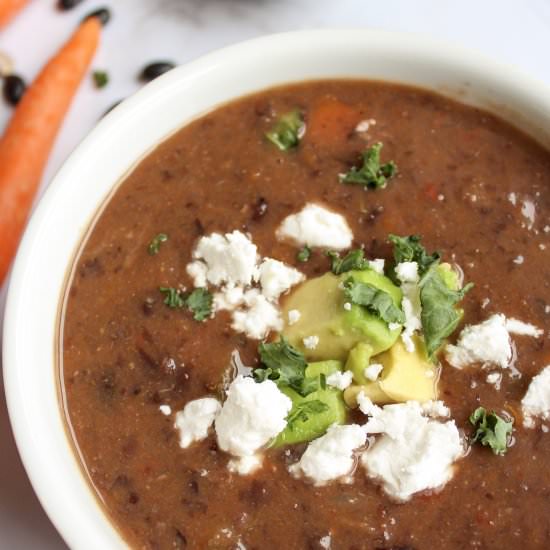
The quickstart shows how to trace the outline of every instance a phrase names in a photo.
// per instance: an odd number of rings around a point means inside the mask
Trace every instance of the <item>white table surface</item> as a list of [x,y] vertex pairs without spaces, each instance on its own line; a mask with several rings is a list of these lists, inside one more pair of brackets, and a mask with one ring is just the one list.
[[[43,180],[43,188],[70,152],[112,103],[130,94],[139,87],[136,75],[144,63],[159,59],[168,59],[183,63],[211,50],[245,39],[268,33],[307,28],[377,28],[425,33],[476,49],[496,59],[517,65],[550,85],[550,0],[168,0],[107,0],[103,2],[84,1],[76,10],[59,14],[54,8],[56,0],[33,0],[28,8],[0,33],[0,51],[13,57],[18,72],[31,80],[46,59],[64,41],[82,15],[102,5],[111,6],[114,18],[105,30],[102,44],[93,64],[95,68],[108,70],[111,80],[106,88],[97,91],[88,80],[79,92],[58,138]],[[40,507],[20,463],[10,429],[2,390],[0,396],[0,550],[62,549],[66,547]],[[12,111],[0,101],[0,131]],[[3,308],[4,289],[0,294],[0,312]]]

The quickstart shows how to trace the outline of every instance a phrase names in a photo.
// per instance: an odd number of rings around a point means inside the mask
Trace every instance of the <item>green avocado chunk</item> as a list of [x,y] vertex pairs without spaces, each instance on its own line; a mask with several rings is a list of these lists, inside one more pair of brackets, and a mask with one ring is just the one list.
[[[345,361],[350,350],[362,341],[371,346],[373,355],[383,352],[393,346],[401,331],[401,327],[390,330],[387,323],[361,305],[350,304],[345,306],[346,300],[341,284],[351,276],[357,281],[369,284],[388,293],[397,307],[401,307],[402,291],[387,277],[367,268],[361,271],[351,271],[338,276],[331,273],[307,281],[294,291],[286,300],[283,307],[283,318],[288,320],[288,311],[297,310],[301,313],[298,321],[292,324],[286,324],[282,333],[292,346],[301,351],[308,360],[317,361],[332,359]],[[306,348],[303,339],[311,336],[316,336],[320,340],[313,349]]]
[[[291,423],[277,437],[271,445],[275,447],[312,440],[324,434],[333,423],[341,424],[346,421],[346,408],[343,397],[342,392],[334,388],[328,386],[324,389],[320,389],[311,393],[304,397],[289,387],[281,387],[280,390],[292,400],[293,405],[289,418],[307,403],[316,402],[323,402],[325,410],[321,412],[311,412],[305,419],[297,418]],[[309,364],[305,372],[306,378],[315,378],[321,375],[327,376],[344,368],[340,361],[324,361]]]

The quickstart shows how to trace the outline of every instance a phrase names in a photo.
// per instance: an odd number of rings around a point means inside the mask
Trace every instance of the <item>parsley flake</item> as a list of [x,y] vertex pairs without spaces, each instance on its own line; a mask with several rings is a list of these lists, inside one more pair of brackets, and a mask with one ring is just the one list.
[[396,264],[404,262],[416,262],[418,265],[418,271],[419,275],[423,275],[429,268],[433,264],[438,262],[440,258],[440,253],[436,251],[429,255],[421,242],[421,237],[417,235],[412,235],[403,237],[391,234],[387,237],[394,247],[394,258]]
[[311,248],[310,247],[306,245],[297,253],[296,257],[298,261],[302,262],[306,262],[310,259],[312,252]]
[[328,404],[318,399],[313,399],[308,401],[304,401],[295,405],[287,417],[287,427],[292,431],[294,431],[297,422],[306,422],[309,418],[311,414],[318,414],[329,410]]
[[164,304],[173,309],[178,308],[186,308],[193,313],[193,318],[197,321],[203,321],[211,315],[213,299],[212,295],[206,288],[197,288],[190,293],[185,294],[179,289],[171,287],[159,287],[160,292],[165,295]]
[[185,305],[185,301],[184,297],[179,289],[172,287],[160,287],[159,290],[165,296],[164,300],[164,304],[171,308],[181,308]]
[[159,233],[152,239],[148,246],[148,253],[151,255],[155,255],[159,253],[161,244],[168,240],[168,236],[163,233]]
[[376,143],[362,153],[362,166],[359,168],[353,167],[345,174],[341,175],[341,182],[347,184],[355,184],[360,185],[366,188],[383,188],[387,185],[387,181],[397,174],[397,166],[393,160],[384,164],[380,164],[380,153],[383,146],[382,143]]
[[92,73],[92,77],[96,88],[100,89],[104,87],[108,84],[109,80],[109,76],[107,72],[102,70],[97,70]]
[[390,294],[370,284],[355,281],[354,277],[349,277],[344,283],[344,291],[347,301],[364,307],[387,323],[396,323],[403,324],[405,321],[405,316],[402,310],[396,306]]
[[513,421],[507,421],[492,411],[488,413],[484,407],[478,407],[470,416],[469,421],[476,429],[471,439],[472,443],[478,442],[484,446],[490,446],[494,454],[499,455],[504,455],[507,450],[507,444],[512,431]]
[[265,134],[266,138],[280,150],[285,151],[297,147],[305,129],[305,123],[299,110],[296,109],[281,116],[270,131]]
[[351,251],[342,258],[340,256],[337,252],[329,251],[328,250],[327,255],[331,260],[331,270],[336,276],[346,272],[354,270],[364,270],[369,268],[369,262],[364,257],[364,251],[360,249],[356,249]]

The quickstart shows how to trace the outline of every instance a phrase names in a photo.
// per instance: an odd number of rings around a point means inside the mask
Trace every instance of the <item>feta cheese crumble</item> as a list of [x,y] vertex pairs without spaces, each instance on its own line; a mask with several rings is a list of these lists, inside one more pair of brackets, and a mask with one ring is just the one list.
[[366,434],[363,428],[356,424],[330,426],[325,435],[311,442],[302,456],[300,461],[290,467],[289,471],[296,477],[302,475],[310,479],[316,485],[322,485],[328,482],[342,477],[351,474],[355,464],[354,451],[364,445],[366,441]]
[[540,373],[533,377],[526,393],[521,402],[522,407],[523,421],[524,428],[533,428],[535,424],[534,418],[538,417],[544,420],[550,419],[550,364],[542,369]]
[[384,271],[385,261],[384,259],[375,259],[373,260],[369,260],[368,263],[369,267],[374,271],[379,274],[384,275]]
[[364,370],[364,374],[367,379],[371,381],[376,381],[378,378],[383,369],[383,364],[374,363],[367,366]]
[[326,381],[327,385],[334,387],[342,391],[351,385],[353,380],[353,373],[348,370],[343,372],[338,371],[327,376]]
[[160,412],[166,416],[167,416],[171,415],[172,411],[171,407],[169,405],[163,404],[164,405],[160,405],[159,408]]
[[419,280],[418,265],[416,262],[402,262],[396,265],[395,271],[397,277],[401,282],[401,288],[403,295],[401,306],[405,315],[405,320],[404,329],[401,335],[402,340],[408,352],[414,352],[415,345],[412,339],[414,332],[418,331],[422,328],[421,317],[421,313],[420,290],[418,284]]
[[235,310],[232,315],[233,319],[232,328],[238,332],[245,333],[249,338],[256,339],[262,339],[272,330],[280,331],[283,327],[283,323],[278,307],[272,303],[256,289],[251,289],[244,294],[244,302],[246,309]]
[[276,233],[278,239],[289,239],[300,245],[307,245],[313,247],[326,247],[338,250],[349,248],[353,240],[353,234],[346,220],[343,216],[316,204],[308,203],[300,212],[288,216],[283,220]]
[[207,397],[194,400],[187,403],[182,411],[177,412],[175,418],[175,427],[179,432],[179,443],[181,448],[187,448],[194,442],[205,439],[208,435],[208,431],[221,409],[221,405],[217,399]]
[[288,311],[288,325],[292,325],[298,322],[301,317],[301,314],[299,310],[295,309]]
[[292,401],[278,389],[275,383],[268,379],[258,384],[251,378],[246,378],[239,374],[227,389],[227,398],[215,421],[215,428],[220,449],[237,457],[251,456],[268,443],[287,426],[286,418],[292,407]]
[[316,348],[319,343],[319,337],[315,335],[313,335],[303,338],[303,343],[306,348],[307,349],[312,350]]
[[235,473],[242,476],[249,475],[261,468],[263,461],[263,457],[260,455],[253,455],[249,456],[245,456],[238,458],[234,458],[229,461],[227,467],[230,472]]
[[[419,402],[411,401],[406,403],[386,405],[382,408],[365,402],[368,398],[362,397],[363,408],[369,410],[371,417],[364,427],[368,434],[377,434],[375,441],[362,455],[361,462],[370,478],[380,483],[387,494],[399,501],[409,500],[415,493],[430,489],[434,490],[439,489],[449,481],[453,474],[453,463],[463,455],[464,451],[460,435],[453,420],[442,422],[424,416],[425,412]],[[439,407],[434,405],[436,412]]]
[[259,269],[259,280],[262,290],[262,294],[267,298],[271,300],[277,300],[281,294],[285,292],[295,285],[303,281],[305,277],[301,272],[277,260],[270,258],[266,258],[261,263]]
[[214,233],[200,238],[193,253],[193,257],[196,261],[191,263],[187,268],[188,273],[194,280],[194,286],[205,286],[205,281],[213,285],[229,284],[230,286],[243,285],[250,285],[253,279],[257,274],[257,262],[258,258],[256,245],[244,234],[236,230],[231,233],[222,234]]
[[473,363],[481,363],[485,365],[495,365],[501,368],[507,368],[512,360],[513,351],[510,334],[524,335],[537,338],[543,334],[542,330],[532,325],[513,318],[506,319],[503,314],[496,314],[479,324],[475,325],[468,325],[461,331],[456,345],[447,345],[445,352],[446,359],[453,367],[462,368]]

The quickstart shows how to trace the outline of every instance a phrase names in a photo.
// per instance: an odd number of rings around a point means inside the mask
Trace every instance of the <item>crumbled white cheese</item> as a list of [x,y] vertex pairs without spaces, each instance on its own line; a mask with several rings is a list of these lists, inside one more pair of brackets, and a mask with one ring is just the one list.
[[368,119],[362,120],[360,121],[355,128],[355,132],[358,133],[364,133],[368,131],[371,125],[375,125],[376,124],[376,120],[371,118],[372,119]]
[[364,429],[355,423],[346,425],[331,425],[325,435],[311,442],[302,456],[299,462],[289,468],[290,472],[296,476],[302,475],[310,479],[316,485],[322,485],[328,482],[350,474],[355,464],[354,451],[364,445],[366,441],[366,435]]
[[244,292],[243,287],[238,286],[224,289],[223,292],[214,293],[213,298],[213,302],[215,311],[223,310],[227,310],[231,311],[240,306],[244,300]]
[[160,412],[166,416],[167,416],[171,415],[172,411],[171,407],[169,405],[163,404],[159,406],[159,408]]
[[425,402],[421,404],[422,413],[432,418],[450,418],[450,410],[442,401],[438,400],[431,400]]
[[412,337],[415,332],[421,329],[422,325],[421,320],[421,313],[420,290],[418,284],[419,278],[417,262],[402,262],[396,265],[395,271],[397,277],[401,282],[401,288],[403,295],[401,306],[405,315],[405,322],[403,331],[401,337],[407,351],[412,352],[416,349]]
[[374,363],[369,365],[364,369],[364,374],[367,379],[371,381],[376,381],[378,378],[383,369],[383,364]]
[[535,425],[534,418],[537,417],[546,420],[550,419],[550,364],[542,369],[540,373],[533,377],[526,393],[521,402],[524,420],[523,421],[524,427],[531,428]]
[[298,322],[301,316],[301,315],[300,311],[296,309],[293,309],[288,311],[288,325],[292,325]]
[[327,247],[338,250],[351,247],[353,239],[353,234],[345,218],[341,215],[315,204],[309,203],[299,213],[290,215],[283,220],[276,233],[279,239],[290,239],[300,245],[306,245],[314,247]]
[[406,403],[387,405],[382,408],[374,406],[370,407],[372,416],[364,426],[368,434],[379,434],[373,443],[361,457],[361,463],[365,468],[369,477],[379,482],[387,494],[400,501],[406,501],[418,492],[430,489],[439,489],[450,480],[453,474],[453,462],[462,456],[464,452],[460,435],[454,421],[441,422],[425,417],[421,406],[418,402],[410,401]]
[[467,325],[460,334],[456,345],[448,345],[445,350],[446,358],[451,365],[457,368],[461,368],[473,363],[492,364],[504,368],[508,367],[513,353],[510,334],[524,335],[537,338],[542,335],[544,331],[532,325],[513,318],[506,319],[503,314],[495,314],[483,322],[477,325]]
[[277,300],[281,294],[305,279],[305,276],[299,271],[277,260],[270,258],[265,258],[260,265],[259,270],[259,280],[263,295],[270,300]]
[[207,275],[208,269],[205,263],[201,261],[193,261],[187,265],[186,270],[190,277],[192,278],[194,286],[198,288],[203,288],[207,286]]
[[285,428],[287,423],[286,418],[292,407],[292,401],[278,389],[275,383],[269,379],[257,384],[253,379],[238,375],[227,390],[227,398],[215,421],[215,427],[219,448],[237,457],[252,456]]
[[327,376],[326,381],[327,385],[331,386],[343,391],[344,390],[351,385],[353,378],[353,373],[348,370],[343,372],[338,371],[331,374]]
[[179,443],[181,448],[186,448],[194,442],[199,441],[206,438],[210,427],[221,409],[220,403],[217,399],[207,397],[194,400],[187,403],[182,411],[177,412],[175,418],[175,426],[179,431]]
[[488,374],[486,378],[486,382],[492,385],[494,385],[496,390],[500,390],[500,388],[502,380],[502,373],[500,372],[493,372]]
[[528,199],[525,199],[522,204],[521,213],[526,218],[527,222],[527,229],[530,230],[534,227],[536,212],[535,205],[533,201]]
[[283,323],[279,309],[256,289],[251,289],[244,294],[244,299],[245,309],[235,310],[232,315],[232,328],[238,332],[245,333],[250,339],[261,339],[265,337],[269,331],[273,330],[280,331],[283,327]]
[[242,476],[251,474],[258,470],[262,466],[263,460],[263,455],[252,455],[250,456],[245,456],[237,458],[234,458],[229,461],[227,466],[229,471],[233,473],[236,473]]
[[307,349],[312,350],[316,348],[319,343],[319,337],[315,335],[313,335],[303,338],[303,343],[306,348]]
[[503,368],[507,367],[512,357],[512,349],[509,334],[506,328],[506,320],[503,314],[495,314],[483,322],[477,325],[468,325],[461,331],[456,345],[447,345],[445,351],[446,360],[454,367],[462,368],[472,363],[494,364]]
[[530,336],[536,338],[540,337],[544,332],[544,331],[531,324],[523,322],[514,318],[507,318],[505,324],[507,331],[512,334]]
[[369,267],[374,271],[379,274],[384,275],[384,271],[385,261],[384,259],[375,259],[373,260],[369,260],[368,263]]
[[346,302],[343,304],[343,308],[347,311],[350,311],[352,308],[352,304],[350,302]]
[[518,255],[515,259],[514,257],[513,263],[520,265],[524,263],[524,256],[522,255]]
[[517,197],[515,192],[512,192],[508,194],[508,199],[511,204],[515,206],[517,201]]
[[544,233],[550,233],[550,225],[545,225],[543,229]]
[[332,541],[331,536],[330,534],[320,538],[319,543],[322,549],[325,550],[331,550],[331,545]]
[[[226,284],[230,286],[249,285],[257,274],[257,265],[258,257],[256,245],[244,234],[236,230],[231,233],[222,234],[214,233],[200,238],[193,253],[194,260],[203,262],[206,266],[205,278],[207,282],[213,285],[219,285]],[[194,261],[187,269],[192,278],[198,269]],[[194,286],[205,286],[197,284],[195,279]]]

